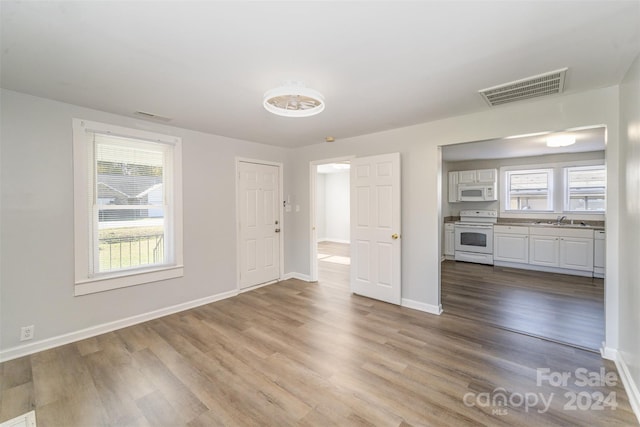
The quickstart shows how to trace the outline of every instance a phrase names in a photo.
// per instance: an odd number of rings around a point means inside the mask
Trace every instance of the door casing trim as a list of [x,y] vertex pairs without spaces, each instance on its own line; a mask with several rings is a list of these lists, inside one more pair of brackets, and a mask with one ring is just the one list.
[[314,282],[318,281],[317,241],[316,224],[316,202],[317,166],[321,165],[347,161],[351,161],[357,157],[354,155],[348,155],[348,156],[326,159],[310,161],[309,166],[309,181],[310,185],[309,190],[309,216],[310,256],[309,281]]

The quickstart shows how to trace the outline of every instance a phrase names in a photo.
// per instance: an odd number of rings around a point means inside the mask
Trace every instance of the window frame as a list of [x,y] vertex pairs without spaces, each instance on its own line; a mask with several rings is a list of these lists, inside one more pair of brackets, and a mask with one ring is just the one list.
[[[548,218],[550,214],[561,215],[569,215],[573,218],[593,219],[599,217],[604,218],[606,211],[607,195],[606,182],[605,185],[605,211],[571,211],[567,210],[566,201],[569,193],[568,189],[567,168],[592,167],[603,167],[605,170],[605,179],[607,166],[605,159],[593,159],[568,162],[501,166],[499,174],[499,183],[501,194],[499,202],[501,215],[526,218]],[[542,170],[543,169],[553,169],[553,192],[552,211],[516,210],[507,210],[506,208],[508,187],[507,174],[509,172]]]
[[[556,186],[554,176],[554,169],[550,167],[530,167],[526,168],[522,168],[505,170],[501,175],[503,176],[503,199],[501,202],[501,211],[507,213],[545,213],[554,212],[555,205],[554,201],[556,192]],[[522,210],[508,209],[511,201],[510,189],[511,175],[516,174],[528,174],[534,174],[545,173],[547,176],[547,189],[548,193],[547,198],[547,205],[548,209],[528,210]]]
[[[182,138],[152,132],[74,118],[72,122],[73,138],[74,192],[74,240],[75,272],[74,295],[78,296],[184,276],[183,256],[182,203]],[[165,184],[167,195],[167,218],[165,228],[169,233],[167,260],[164,264],[128,268],[107,272],[94,273],[91,266],[96,258],[97,223],[93,217],[94,208],[88,182],[94,175],[93,164],[89,159],[93,157],[93,133],[100,133],[149,142],[166,144],[172,147],[167,165],[169,178]]]
[[[606,165],[604,164],[588,165],[571,165],[563,167],[563,173],[564,183],[563,187],[564,191],[563,196],[563,213],[580,214],[604,214],[606,211],[606,189],[607,185],[606,180]],[[569,184],[569,174],[571,170],[598,170],[601,169],[604,171],[604,180],[605,180],[603,197],[605,206],[603,210],[599,211],[579,210],[574,210],[570,209],[570,198],[571,194]]]

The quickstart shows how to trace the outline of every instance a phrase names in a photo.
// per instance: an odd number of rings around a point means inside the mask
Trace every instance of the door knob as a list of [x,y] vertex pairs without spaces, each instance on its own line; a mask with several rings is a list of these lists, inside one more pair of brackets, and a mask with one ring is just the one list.
[[275,231],[277,233],[279,233],[281,231],[280,228],[276,228]]
[[391,237],[395,240],[399,238],[399,235],[394,233]]

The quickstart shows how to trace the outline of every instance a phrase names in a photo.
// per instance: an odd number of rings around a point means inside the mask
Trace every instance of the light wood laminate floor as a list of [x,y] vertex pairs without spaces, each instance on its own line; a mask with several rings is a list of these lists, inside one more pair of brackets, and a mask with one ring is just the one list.
[[[448,314],[437,316],[356,296],[331,284],[308,283],[292,279],[248,292],[235,297],[0,364],[0,422],[35,408],[38,426],[124,426],[289,426],[407,426],[430,425],[441,426],[634,425],[636,421],[619,378],[616,386],[582,387],[572,381],[557,387],[537,382],[537,369],[546,368],[553,372],[573,372],[577,369],[616,371],[613,364],[592,353],[488,326],[472,320]],[[618,406],[616,410],[565,410],[569,393],[615,393]],[[509,407],[489,407],[474,398],[484,393],[494,395],[502,390],[516,403]],[[547,412],[542,404],[526,409],[516,398],[533,392],[552,400]]]
[[446,261],[441,264],[441,299],[445,312],[496,326],[537,336],[597,352],[604,340],[604,284],[602,279],[490,266],[463,262]]
[[330,242],[318,242],[318,274],[319,282],[325,286],[330,286],[338,289],[349,290],[350,272],[350,248],[349,244]]

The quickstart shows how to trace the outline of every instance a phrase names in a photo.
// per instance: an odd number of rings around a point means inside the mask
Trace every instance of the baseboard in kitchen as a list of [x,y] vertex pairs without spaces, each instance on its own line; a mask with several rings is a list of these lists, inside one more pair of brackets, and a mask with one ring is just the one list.
[[432,314],[440,315],[443,311],[442,309],[442,305],[434,305],[421,302],[413,300],[403,298],[401,301],[401,305],[404,307],[421,311]]

